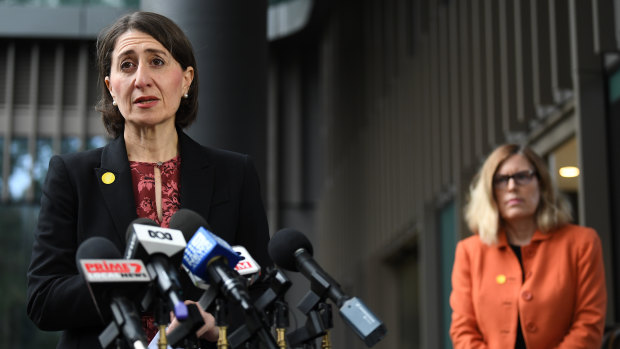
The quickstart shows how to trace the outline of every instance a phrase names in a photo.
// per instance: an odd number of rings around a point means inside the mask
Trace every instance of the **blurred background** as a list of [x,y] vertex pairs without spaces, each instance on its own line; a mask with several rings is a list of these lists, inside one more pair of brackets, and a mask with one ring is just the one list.
[[[450,276],[456,242],[470,234],[463,222],[462,211],[470,181],[486,155],[496,146],[509,141],[528,144],[546,159],[557,187],[572,203],[575,222],[596,228],[603,242],[608,292],[607,325],[620,322],[620,234],[620,184],[620,89],[620,0],[176,0],[0,0],[0,348],[54,348],[59,333],[38,331],[24,313],[26,276],[42,185],[51,155],[99,147],[109,141],[94,106],[99,95],[94,58],[96,34],[124,13],[139,10],[155,11],[170,17],[186,31],[195,48],[201,85],[199,118],[188,133],[203,144],[252,154],[260,174],[272,234],[287,226],[305,233],[313,244],[317,261],[351,294],[360,298],[388,327],[388,335],[375,348],[450,348]],[[366,348],[334,312],[333,348]],[[292,310],[308,289],[308,282],[291,272],[294,286],[287,295]],[[296,311],[290,329],[304,325],[304,316]]]

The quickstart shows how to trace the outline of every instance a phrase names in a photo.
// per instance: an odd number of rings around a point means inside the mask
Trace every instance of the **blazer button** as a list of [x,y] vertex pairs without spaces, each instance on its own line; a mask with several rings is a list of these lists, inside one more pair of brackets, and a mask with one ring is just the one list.
[[533,323],[531,322],[526,325],[526,327],[527,331],[532,332],[536,332],[537,330],[537,326]]
[[523,291],[521,295],[522,299],[528,301],[532,300],[533,296],[531,292],[529,291]]

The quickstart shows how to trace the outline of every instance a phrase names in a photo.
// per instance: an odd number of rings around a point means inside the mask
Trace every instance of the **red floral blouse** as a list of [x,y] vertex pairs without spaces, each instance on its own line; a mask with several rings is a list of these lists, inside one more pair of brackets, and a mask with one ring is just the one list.
[[[180,155],[165,162],[161,163],[150,163],[130,161],[130,166],[132,177],[137,216],[151,219],[157,223],[162,227],[169,227],[170,217],[180,208],[179,193],[180,165]],[[155,183],[154,168],[159,167],[161,175],[162,217],[162,221],[158,219],[155,195]],[[156,335],[158,328],[155,326],[153,314],[142,314],[142,326],[149,341]]]
[[[137,216],[151,219],[163,227],[168,227],[172,215],[180,208],[179,193],[180,163],[180,155],[161,164],[130,161],[130,167],[132,176]],[[159,167],[161,175],[162,214],[163,218],[161,222],[157,215],[157,210],[155,198],[155,185],[154,168]]]

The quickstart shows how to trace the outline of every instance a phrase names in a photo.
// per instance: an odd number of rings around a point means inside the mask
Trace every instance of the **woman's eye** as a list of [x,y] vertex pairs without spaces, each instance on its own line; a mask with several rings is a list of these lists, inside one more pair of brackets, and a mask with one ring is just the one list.
[[134,66],[132,62],[128,61],[124,61],[126,62],[122,62],[120,66],[121,70],[126,70],[130,69]]
[[165,62],[161,59],[159,58],[155,58],[152,60],[152,64],[157,66],[164,65]]
[[517,181],[522,181],[528,178],[528,174],[526,173],[517,173],[513,175],[513,178]]
[[499,176],[495,178],[495,182],[498,183],[504,183],[508,182],[508,181],[510,177],[508,176]]

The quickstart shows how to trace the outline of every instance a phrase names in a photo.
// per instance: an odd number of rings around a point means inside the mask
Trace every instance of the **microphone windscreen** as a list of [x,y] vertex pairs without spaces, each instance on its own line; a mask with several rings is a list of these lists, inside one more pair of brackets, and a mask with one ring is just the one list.
[[204,227],[206,229],[210,231],[211,229],[208,224],[206,220],[198,213],[192,210],[184,208],[182,208],[175,212],[172,216],[169,223],[169,228],[174,229],[180,230],[183,234],[186,241],[189,241],[200,227]]
[[131,238],[134,232],[133,225],[134,224],[139,224],[155,226],[160,226],[153,220],[148,218],[142,217],[134,219],[129,225],[126,231],[126,241],[128,242]]
[[296,230],[289,228],[284,228],[275,233],[270,240],[268,246],[268,252],[272,260],[279,266],[287,270],[293,271],[297,271],[295,252],[301,248],[302,248],[311,255],[313,254],[313,250],[312,245],[304,234]]
[[76,252],[76,264],[79,264],[80,259],[118,259],[122,258],[122,254],[114,244],[112,241],[103,237],[95,236],[97,237],[90,237],[80,244]]

